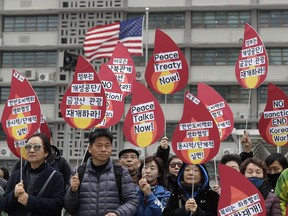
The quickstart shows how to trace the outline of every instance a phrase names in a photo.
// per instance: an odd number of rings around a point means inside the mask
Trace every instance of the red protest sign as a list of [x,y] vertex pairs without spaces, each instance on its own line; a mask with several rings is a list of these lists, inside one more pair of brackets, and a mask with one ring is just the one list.
[[111,57],[108,62],[107,65],[115,75],[124,96],[125,97],[131,94],[132,88],[133,81],[136,80],[136,71],[135,66],[133,60],[130,55],[130,54],[125,46],[120,42],[118,42]]
[[159,139],[160,139],[164,132],[164,115],[161,107],[159,103],[149,90],[142,84],[136,81],[133,84],[132,99],[131,104],[126,116],[124,123],[124,134],[127,140],[131,143],[137,146],[144,147],[148,146],[152,144]]
[[220,138],[217,126],[214,120],[209,112],[203,103],[191,93],[187,92],[184,99],[184,105],[183,114],[181,119],[173,134],[172,141],[172,146],[175,153],[179,158],[189,164],[197,164],[204,163],[212,159],[218,153],[220,145]]
[[101,123],[96,126],[96,127],[100,127],[107,128],[112,126],[118,123],[122,117],[122,116],[124,112],[124,97],[121,90],[118,82],[112,71],[106,66],[108,65],[103,64],[99,72],[99,76],[106,93],[106,102],[107,100],[106,112],[105,116]]
[[218,165],[220,180],[221,192],[218,204],[218,216],[244,215],[249,215],[266,216],[266,212],[265,201],[263,197],[259,191],[246,177],[236,170],[228,166],[221,164]]
[[172,94],[180,90],[185,87],[188,81],[188,75],[189,71],[187,63],[184,55],[172,39],[166,34],[160,30],[156,29],[154,50],[153,55],[150,59],[146,68],[145,75],[145,79],[150,88],[156,92],[160,94]]
[[10,94],[3,111],[1,120],[4,132],[12,139],[17,140],[21,140],[26,138],[32,135],[39,128],[40,124],[41,113],[40,104],[37,96],[32,87],[25,77],[22,74],[15,70],[12,70],[12,77]]
[[209,86],[199,82],[198,85],[198,99],[203,102],[210,113],[214,119],[215,122],[218,128],[220,137],[220,141],[222,141],[226,139],[231,133],[234,128],[234,122],[233,113],[227,102],[225,100],[215,89]]
[[235,75],[239,84],[244,88],[250,88],[248,89],[256,88],[262,84],[265,80],[268,72],[268,59],[267,52],[263,43],[260,37],[253,27],[246,23],[245,27],[243,44],[235,66]]
[[[25,160],[27,157],[26,152],[24,148],[23,147],[26,143],[26,139],[21,140],[17,140],[11,139],[11,138],[7,136],[6,138],[7,144],[10,150],[16,157],[20,158],[22,152],[22,156]],[[45,134],[49,139],[49,140],[51,139],[51,135],[49,127],[43,115],[41,115],[41,119],[40,128],[34,133],[40,133],[40,132]],[[29,138],[28,136],[27,138]]]
[[76,67],[74,77],[72,82],[66,91],[62,99],[60,110],[62,115],[65,120],[71,127],[75,128],[84,129],[88,129],[94,127],[102,121],[105,115],[106,109],[106,102],[105,91],[97,74],[93,66],[85,59],[79,55]]
[[258,124],[258,129],[261,136],[267,143],[278,146],[282,146],[287,145],[288,141],[288,98],[286,94],[280,89],[276,86],[269,82],[268,89],[268,97],[267,101],[266,106],[262,114]]

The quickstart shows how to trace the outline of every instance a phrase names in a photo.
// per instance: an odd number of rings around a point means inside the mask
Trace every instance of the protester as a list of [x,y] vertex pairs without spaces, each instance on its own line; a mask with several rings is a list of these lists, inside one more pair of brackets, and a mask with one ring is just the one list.
[[[22,170],[13,171],[8,182],[2,205],[2,209],[10,215],[8,216],[28,216],[26,215],[34,216],[38,215],[45,216],[60,216],[64,201],[64,184],[62,175],[51,167],[45,162],[47,157],[51,154],[51,145],[49,140],[45,134],[37,133],[28,138],[25,147],[28,163],[26,163]],[[22,171],[22,179],[20,181],[20,172]]]
[[165,136],[161,138],[160,144],[157,149],[156,156],[161,158],[164,164],[164,167],[167,167],[167,189],[171,192],[172,192],[175,185],[177,175],[183,163],[176,155],[171,155],[169,158],[170,148],[170,147],[168,143],[168,138]]
[[[51,146],[51,153],[46,159],[47,164],[48,164],[57,171],[58,171],[63,175],[64,183],[64,187],[65,189],[68,184],[68,183],[71,173],[71,168],[66,159],[62,156],[61,155],[60,151],[56,146],[52,145]],[[18,160],[15,165],[12,172],[16,171],[16,170],[20,169],[20,160]],[[25,160],[23,163],[23,167],[26,163],[26,162]]]
[[162,168],[164,167],[162,159],[158,157],[154,156],[150,156],[144,159],[146,164],[142,163],[139,169],[140,178],[139,183],[138,193],[140,204],[138,208],[136,216],[158,216],[162,214],[162,212],[166,205],[170,196],[170,192],[166,188],[166,171]]
[[97,215],[106,216],[132,216],[136,213],[139,202],[136,191],[136,187],[132,180],[130,175],[127,169],[121,168],[122,172],[121,187],[122,195],[120,196],[114,171],[115,167],[111,158],[112,150],[113,134],[107,129],[96,129],[89,134],[89,141],[88,150],[92,157],[88,158],[83,175],[81,179],[78,173],[71,177],[70,184],[71,185],[67,190],[65,200],[65,208],[68,213],[77,216],[93,216]]
[[271,188],[271,192],[274,192],[275,187],[278,179],[283,170],[286,170],[284,169],[288,168],[288,163],[286,158],[280,153],[274,153],[266,157],[265,161],[267,168],[267,174],[269,182]]
[[[168,203],[163,213],[164,216],[190,216],[191,214],[194,216],[203,216],[201,215],[210,216],[217,216],[217,208],[219,197],[219,195],[210,188],[209,183],[209,177],[208,172],[205,165],[189,165],[184,163],[181,168],[178,174],[177,179],[177,185],[171,195]],[[193,189],[193,195],[191,194]]]
[[0,167],[0,178],[2,178],[6,180],[7,182],[9,178],[9,173],[8,169],[4,167]]
[[[242,162],[242,161],[241,157],[237,154],[225,154],[227,155],[223,155],[223,157],[221,159],[220,164],[223,164],[232,168],[238,171],[239,173],[240,171],[240,166]],[[213,186],[213,190],[219,194],[221,193],[221,189],[220,185],[217,184]]]
[[124,167],[128,170],[131,176],[134,183],[137,184],[138,184],[138,171],[140,164],[139,156],[139,152],[137,150],[133,149],[125,149],[121,151],[120,151],[118,155],[119,159],[118,163]]
[[182,160],[177,157],[179,156],[173,155],[169,157],[168,164],[168,174],[167,178],[168,182],[168,186],[167,187],[170,192],[172,192],[177,184],[176,182],[177,176],[183,164]]
[[269,187],[267,185],[265,181],[267,177],[267,174],[265,162],[259,159],[255,158],[247,158],[241,165],[240,170],[243,175],[249,179],[260,192],[264,199],[265,199],[266,213],[267,216],[281,216],[280,200],[279,199],[275,194],[269,191]]
[[165,136],[161,138],[160,144],[157,149],[156,155],[154,155],[161,158],[163,162],[165,167],[167,167],[168,159],[169,159],[170,147],[168,143],[168,138]]
[[275,189],[275,194],[279,197],[280,201],[281,210],[282,212],[282,216],[286,216],[286,214],[288,203],[288,169],[285,169],[280,175],[277,181]]

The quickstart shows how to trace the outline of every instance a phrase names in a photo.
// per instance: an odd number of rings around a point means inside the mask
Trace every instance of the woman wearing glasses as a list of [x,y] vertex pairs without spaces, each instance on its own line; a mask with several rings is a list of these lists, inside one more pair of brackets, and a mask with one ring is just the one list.
[[[51,152],[51,145],[49,140],[45,134],[39,133],[31,136],[27,141],[25,148],[28,163],[21,169],[13,172],[9,180],[2,204],[3,210],[9,214],[9,216],[52,216],[60,216],[62,208],[64,204],[64,184],[62,175],[47,164],[45,160]],[[20,173],[22,170],[22,180]]]

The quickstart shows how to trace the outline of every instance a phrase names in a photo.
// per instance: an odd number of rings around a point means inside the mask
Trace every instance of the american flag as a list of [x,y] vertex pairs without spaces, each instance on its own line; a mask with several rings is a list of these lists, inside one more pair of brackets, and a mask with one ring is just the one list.
[[115,47],[118,41],[122,42],[123,44],[128,50],[131,55],[142,55],[143,45],[143,38],[142,34],[143,26],[143,20],[144,16],[139,18],[135,18],[107,25],[93,27],[88,30],[85,36],[84,41],[84,53],[88,61],[92,61],[93,59],[100,58],[111,57]]

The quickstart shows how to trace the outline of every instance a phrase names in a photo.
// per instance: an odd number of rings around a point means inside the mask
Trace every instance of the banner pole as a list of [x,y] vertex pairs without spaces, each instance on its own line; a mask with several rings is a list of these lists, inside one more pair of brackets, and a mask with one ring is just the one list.
[[149,24],[148,26],[149,22],[148,24],[149,20],[149,7],[147,7],[146,9],[145,7],[146,20],[145,35],[146,38],[145,43],[145,66],[147,66],[148,62],[148,40],[149,42],[148,38],[149,40],[148,32]]

